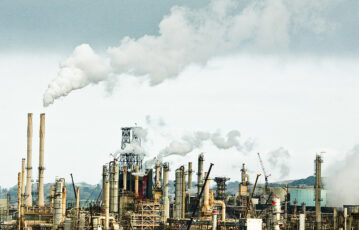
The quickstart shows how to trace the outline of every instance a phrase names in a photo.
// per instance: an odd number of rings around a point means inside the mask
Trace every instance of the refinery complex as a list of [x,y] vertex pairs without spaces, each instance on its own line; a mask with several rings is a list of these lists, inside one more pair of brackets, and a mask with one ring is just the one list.
[[[141,136],[137,134],[138,127],[122,127],[122,135],[121,152],[105,165],[98,165],[102,170],[102,174],[97,177],[102,178],[101,187],[97,195],[97,199],[89,200],[81,196],[81,188],[72,181],[65,181],[64,176],[52,179],[53,183],[47,196],[44,190],[45,164],[44,160],[45,114],[40,114],[40,130],[37,183],[33,185],[35,171],[32,147],[33,128],[32,123],[33,115],[28,113],[27,140],[27,159],[19,159],[16,202],[11,202],[9,197],[0,200],[1,210],[0,229],[34,230],[73,230],[121,229],[125,230],[186,229],[246,229],[250,230],[309,229],[349,229],[359,229],[359,206],[347,204],[341,207],[330,207],[325,203],[327,191],[323,186],[321,171],[322,155],[317,153],[314,163],[314,171],[315,183],[313,187],[274,186],[268,182],[268,177],[260,153],[258,153],[258,160],[262,169],[253,179],[247,174],[246,161],[241,166],[241,179],[235,194],[228,193],[227,184],[231,176],[221,177],[212,174],[212,167],[216,167],[215,162],[205,162],[209,166],[204,168],[205,154],[198,153],[198,162],[183,162],[181,167],[173,168],[165,161],[155,160],[153,166],[145,168],[142,155],[130,150],[129,146],[134,145],[141,146]],[[259,176],[265,178],[265,184],[257,184]],[[173,192],[170,187],[172,175],[175,179]],[[69,193],[74,194],[75,201],[67,199]]]

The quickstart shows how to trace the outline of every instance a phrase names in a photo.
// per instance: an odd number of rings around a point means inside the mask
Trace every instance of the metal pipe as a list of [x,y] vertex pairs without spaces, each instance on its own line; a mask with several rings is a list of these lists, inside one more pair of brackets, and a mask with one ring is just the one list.
[[124,166],[123,169],[123,190],[126,191],[127,189],[127,166]]
[[213,203],[215,205],[220,205],[222,210],[221,209],[222,218],[221,216],[221,220],[223,223],[226,219],[226,206],[224,202],[225,201],[218,200],[214,200]]
[[217,213],[212,213],[212,230],[217,230]]
[[105,199],[105,227],[104,225],[105,230],[108,230],[109,228],[109,183],[107,180],[105,183],[105,191],[104,189]]
[[33,133],[32,120],[32,114],[30,113],[28,113],[28,117],[27,136],[27,176],[26,189],[25,200],[25,204],[27,207],[31,207],[32,205],[32,137]]
[[18,180],[17,197],[17,213],[18,211],[17,220],[17,230],[20,230],[21,228],[21,196],[22,198],[21,193],[22,176],[22,175],[19,171],[18,176]]
[[192,162],[188,162],[188,189],[189,193],[192,187],[192,171],[193,173],[192,166]]
[[169,205],[168,191],[169,187],[168,180],[169,172],[169,168],[168,164],[164,164],[164,172],[163,179],[164,187],[163,191],[164,207],[164,223],[169,217]]
[[138,175],[139,171],[139,167],[137,164],[135,167],[135,197],[138,197],[139,193],[139,177]]
[[38,200],[37,204],[39,207],[43,207],[44,205],[44,159],[44,146],[45,126],[45,115],[43,112],[40,116],[40,125],[39,140],[40,138],[39,145],[39,164],[38,171],[39,169],[38,188]]
[[[208,181],[205,186],[204,189],[204,203],[202,209],[203,212],[208,212],[209,210],[209,195],[210,181]],[[207,175],[207,173],[205,173],[205,177],[209,179]]]

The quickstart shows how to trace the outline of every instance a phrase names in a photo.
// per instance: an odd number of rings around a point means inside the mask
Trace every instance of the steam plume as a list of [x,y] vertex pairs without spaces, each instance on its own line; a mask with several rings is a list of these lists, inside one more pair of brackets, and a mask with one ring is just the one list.
[[355,182],[359,180],[359,145],[356,145],[348,154],[344,160],[336,162],[335,165],[331,166],[328,172],[327,185],[330,192],[328,196],[328,202],[332,205],[339,207],[345,204],[358,204],[359,199],[359,195],[357,191],[359,190],[359,184]]
[[162,149],[156,157],[145,162],[145,167],[151,167],[157,159],[161,161],[166,157],[173,155],[177,155],[184,156],[188,154],[196,149],[200,148],[204,142],[209,141],[216,147],[219,149],[227,149],[234,148],[238,151],[243,152],[248,152],[252,150],[254,144],[253,140],[249,139],[245,141],[240,141],[240,132],[236,130],[231,130],[233,131],[228,132],[226,136],[221,136],[220,132],[212,133],[199,131],[194,133],[190,135],[183,136],[180,141],[172,141],[169,145]]
[[159,25],[159,32],[157,36],[146,35],[137,39],[127,37],[123,38],[119,46],[109,48],[107,52],[110,66],[106,65],[93,51],[89,45],[84,44],[77,47],[74,52],[60,67],[58,75],[49,85],[44,95],[43,103],[46,107],[58,98],[68,95],[71,91],[85,87],[90,84],[95,84],[101,81],[108,80],[113,81],[113,76],[129,74],[140,77],[147,76],[151,85],[159,84],[165,80],[176,77],[183,69],[192,64],[205,64],[210,58],[238,51],[255,52],[283,52],[289,47],[292,35],[307,30],[316,33],[324,33],[328,26],[326,22],[322,17],[322,4],[315,1],[295,0],[291,1],[277,0],[254,0],[247,3],[229,0],[212,0],[208,6],[201,9],[192,9],[176,6],[172,8],[169,14],[163,18]]
[[269,151],[268,157],[268,161],[271,167],[274,168],[279,168],[280,178],[282,178],[288,175],[290,171],[290,169],[288,165],[288,160],[290,156],[289,152],[285,149],[282,147],[281,147],[277,149],[270,152]]

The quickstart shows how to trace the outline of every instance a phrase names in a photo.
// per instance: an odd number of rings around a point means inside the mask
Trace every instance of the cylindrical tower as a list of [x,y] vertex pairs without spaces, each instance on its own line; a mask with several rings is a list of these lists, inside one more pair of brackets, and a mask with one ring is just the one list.
[[45,114],[41,114],[40,117],[40,124],[39,141],[40,139],[39,146],[39,164],[38,171],[39,169],[38,188],[38,203],[37,203],[39,207],[43,207],[44,205],[44,159],[44,146],[45,126]]
[[26,185],[25,200],[25,204],[27,207],[31,207],[32,205],[32,138],[33,134],[32,119],[32,115],[30,112],[28,115],[27,138],[27,178]]

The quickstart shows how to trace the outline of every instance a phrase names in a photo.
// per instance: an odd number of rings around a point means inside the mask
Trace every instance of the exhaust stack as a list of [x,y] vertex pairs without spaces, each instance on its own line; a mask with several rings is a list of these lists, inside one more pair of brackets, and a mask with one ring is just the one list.
[[27,136],[27,169],[26,167],[27,173],[26,191],[25,194],[25,204],[27,207],[31,207],[32,205],[32,137],[33,133],[32,122],[32,114],[30,113],[28,113],[28,117]]
[[192,162],[188,162],[188,191],[190,191],[192,187],[192,171],[193,173],[192,168]]
[[320,230],[321,228],[321,203],[320,205],[321,199],[321,167],[322,159],[320,155],[316,155],[315,166],[315,174],[316,178],[315,185],[315,205],[316,223],[316,230]]
[[164,172],[163,179],[164,187],[163,191],[164,207],[164,223],[169,217],[169,205],[168,190],[169,186],[168,182],[169,170],[169,166],[168,164],[164,164]]
[[40,140],[39,147],[39,164],[38,171],[39,169],[38,188],[38,206],[43,208],[44,204],[44,159],[44,145],[45,125],[45,115],[44,113],[40,115],[40,131],[39,136]]

